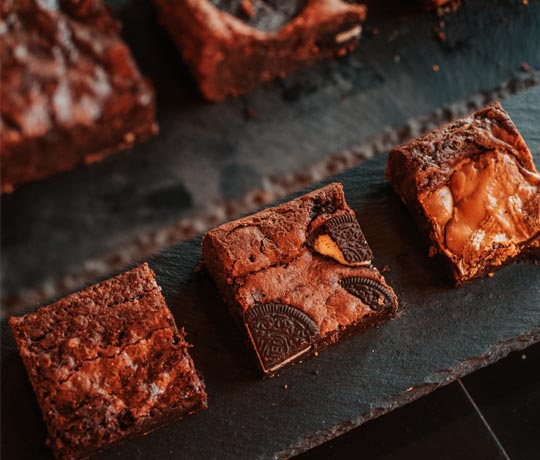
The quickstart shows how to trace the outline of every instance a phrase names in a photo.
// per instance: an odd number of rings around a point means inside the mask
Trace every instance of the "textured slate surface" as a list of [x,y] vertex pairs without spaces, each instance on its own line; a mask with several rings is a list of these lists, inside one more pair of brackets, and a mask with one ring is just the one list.
[[511,459],[530,460],[537,460],[540,452],[540,396],[540,343],[520,353],[514,353],[508,358],[463,379],[464,384],[482,412],[487,422],[495,433]]
[[491,460],[499,458],[521,460],[537,460],[540,449],[540,348],[540,342],[524,350],[514,352],[495,364],[474,372],[461,380],[461,384],[455,382],[390,413],[367,423],[343,435],[295,457],[294,460],[339,460],[356,457],[362,451],[362,457],[371,460],[431,460],[435,458],[443,460]]
[[[321,159],[380,134],[388,127],[399,128],[410,118],[431,112],[474,93],[485,92],[521,73],[521,64],[527,61],[532,68],[540,69],[540,0],[530,0],[527,7],[519,0],[470,0],[456,13],[445,17],[447,41],[441,43],[434,38],[433,28],[439,23],[434,14],[423,12],[415,2],[366,0],[370,10],[365,38],[356,52],[343,59],[325,62],[235,100],[212,106],[202,101],[177,52],[158,25],[149,0],[115,0],[115,5],[125,26],[125,36],[142,68],[156,84],[161,135],[129,153],[110,158],[104,162],[23,187],[10,196],[2,197],[2,296],[4,305],[20,291],[81,269],[89,259],[100,259],[107,253],[118,250],[138,235],[177,221],[181,217],[211,212],[215,200],[239,198],[250,190],[264,185],[268,177],[304,171]],[[256,118],[246,118],[245,113],[248,106]],[[431,69],[435,63],[441,68],[437,73]]]
[[459,383],[455,382],[417,400],[382,417],[377,418],[354,430],[317,448],[308,451],[294,458],[294,460],[341,460],[357,458],[360,451],[363,458],[371,460],[458,460],[508,460],[503,454],[462,390]]
[[[179,325],[185,326],[194,345],[193,356],[207,383],[210,408],[206,411],[104,453],[100,458],[161,459],[259,459],[286,458],[343,433],[367,420],[383,414],[502,357],[512,350],[521,348],[540,340],[540,270],[536,265],[521,263],[502,269],[495,276],[458,289],[452,288],[439,265],[426,257],[427,249],[406,210],[383,177],[386,156],[380,156],[335,178],[343,182],[348,202],[358,215],[379,267],[389,266],[387,279],[401,299],[401,315],[388,323],[339,344],[270,380],[261,381],[251,358],[212,283],[204,273],[193,273],[200,257],[199,239],[181,243],[150,260],[168,303]],[[43,444],[44,432],[22,364],[15,351],[13,340],[2,322],[2,447],[5,458],[48,458]],[[534,127],[540,118],[533,118]]]

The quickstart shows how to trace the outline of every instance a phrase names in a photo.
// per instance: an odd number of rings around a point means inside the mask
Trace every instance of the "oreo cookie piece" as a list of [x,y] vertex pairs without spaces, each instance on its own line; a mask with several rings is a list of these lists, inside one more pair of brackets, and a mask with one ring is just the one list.
[[250,26],[265,32],[273,32],[277,31],[294,19],[299,14],[300,14],[307,4],[307,0],[210,0],[213,5],[243,21]]
[[312,319],[300,310],[291,306],[273,303],[255,305],[244,313],[244,321],[261,366],[265,372],[273,372],[310,350],[312,344],[319,336],[319,329]]
[[394,294],[380,283],[374,279],[361,277],[351,277],[341,280],[341,284],[348,292],[357,297],[366,305],[370,307],[373,311],[394,310],[397,308],[397,300]]
[[334,259],[344,265],[356,266],[363,265],[369,265],[373,258],[372,252],[364,236],[360,226],[355,216],[351,214],[344,214],[332,218],[327,221],[309,237],[309,244],[314,250],[323,255]]

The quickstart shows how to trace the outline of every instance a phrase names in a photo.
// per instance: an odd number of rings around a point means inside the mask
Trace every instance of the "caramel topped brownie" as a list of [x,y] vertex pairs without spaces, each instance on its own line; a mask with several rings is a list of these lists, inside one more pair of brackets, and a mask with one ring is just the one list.
[[246,92],[259,84],[288,74],[301,67],[312,63],[319,59],[342,55],[354,48],[359,41],[367,8],[359,3],[336,0],[187,0],[180,3],[175,0],[155,0],[161,20],[192,70],[202,92],[207,99],[217,101]]
[[449,124],[427,135],[397,147],[390,152],[387,169],[387,175],[395,189],[410,209],[418,224],[431,242],[432,252],[442,255],[456,284],[487,274],[519,257],[537,257],[540,247],[540,175],[536,169],[530,152],[515,126],[500,104],[495,103],[470,116]]
[[101,0],[1,0],[0,9],[0,140],[2,191],[11,191],[15,186],[73,168],[79,164],[97,161],[106,155],[144,140],[156,133],[154,93],[150,85],[141,75],[127,47],[121,39],[119,25]]
[[271,374],[286,364],[309,352],[313,352],[338,340],[342,336],[387,318],[396,312],[397,306],[396,296],[377,269],[372,264],[372,254],[353,211],[347,206],[341,185],[335,183],[302,196],[287,203],[223,225],[207,233],[203,239],[202,247],[205,264],[232,313],[246,331],[264,373]]
[[79,459],[103,449],[120,440],[150,431],[163,424],[207,407],[204,385],[195,371],[183,330],[179,332],[149,266],[145,264],[135,269],[71,295],[53,304],[21,317],[12,317],[9,322],[40,406],[49,433],[48,444],[58,459]]

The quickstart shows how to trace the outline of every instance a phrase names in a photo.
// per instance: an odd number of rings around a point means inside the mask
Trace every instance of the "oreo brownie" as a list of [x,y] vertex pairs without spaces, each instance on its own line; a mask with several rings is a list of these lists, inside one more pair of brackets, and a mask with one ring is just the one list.
[[393,291],[372,263],[372,254],[353,211],[347,206],[341,184],[334,183],[284,204],[223,225],[212,230],[203,237],[202,246],[204,263],[233,315],[245,331],[264,374],[271,375],[288,363],[337,341],[343,336],[390,317],[397,311],[397,300]]
[[510,118],[498,102],[467,117],[451,123],[420,138],[394,148],[390,153],[386,173],[394,188],[408,208],[431,245],[430,253],[440,255],[456,285],[485,275],[519,258],[538,258],[540,254],[540,175],[536,169],[530,151]]
[[206,408],[207,400],[203,384],[195,371],[183,330],[178,330],[150,268],[145,264],[130,271],[71,295],[53,304],[21,317],[12,317],[9,322],[36,395],[49,433],[48,444],[58,459],[79,459],[103,449],[120,440],[150,431],[160,425]]
[[192,70],[203,94],[209,100],[217,101],[246,92],[260,83],[289,73],[319,59],[345,54],[356,46],[361,34],[361,25],[366,15],[365,5],[339,0],[188,0],[181,2],[174,0],[155,0],[161,20]]
[[71,169],[81,163],[94,162],[115,151],[126,148],[146,139],[156,133],[154,95],[151,86],[141,75],[119,33],[119,25],[111,15],[108,8],[99,0],[70,0],[50,1],[26,0],[0,0],[0,39],[0,143],[2,191],[8,192],[18,185]]

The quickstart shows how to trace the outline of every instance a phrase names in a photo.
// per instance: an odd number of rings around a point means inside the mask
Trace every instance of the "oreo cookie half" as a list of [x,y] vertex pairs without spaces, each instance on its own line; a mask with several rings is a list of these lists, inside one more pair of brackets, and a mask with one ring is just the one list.
[[319,336],[319,329],[312,319],[300,310],[288,305],[274,303],[256,304],[244,313],[244,320],[248,333],[256,352],[262,368],[266,373],[273,372],[311,349],[311,345]]
[[397,309],[397,300],[395,296],[390,290],[374,279],[362,277],[351,277],[341,280],[341,285],[351,294],[357,297],[366,305],[370,307],[374,311],[393,310]]

